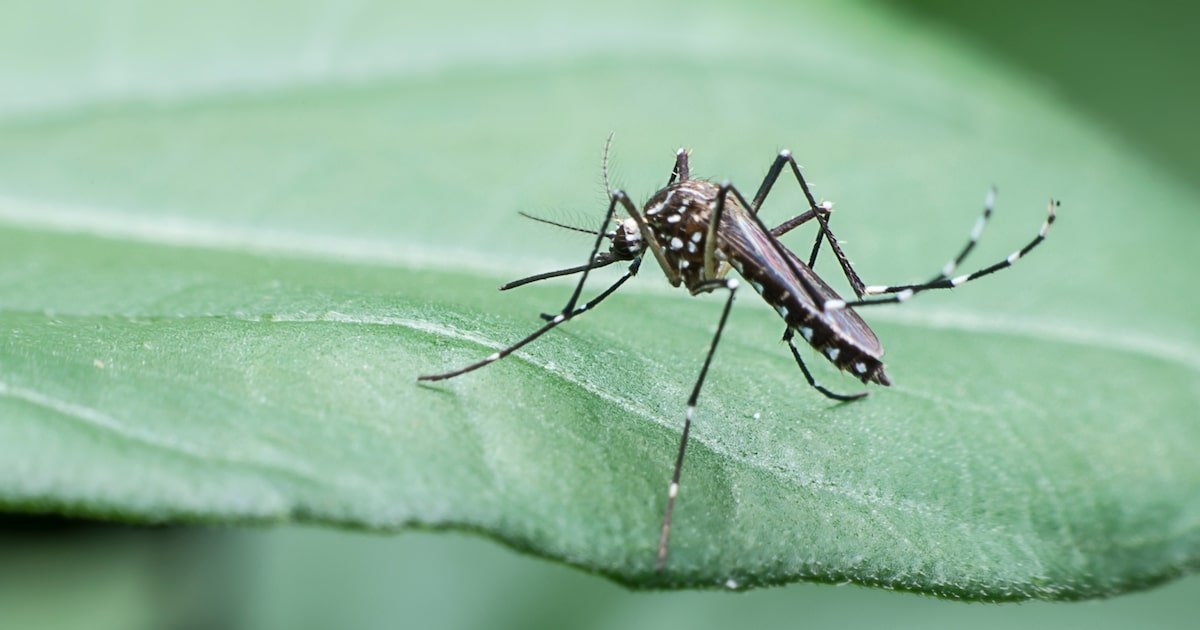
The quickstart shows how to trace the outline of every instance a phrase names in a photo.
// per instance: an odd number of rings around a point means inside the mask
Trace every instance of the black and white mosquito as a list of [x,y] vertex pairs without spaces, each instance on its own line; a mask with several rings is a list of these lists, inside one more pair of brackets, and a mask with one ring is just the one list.
[[[923,291],[954,288],[1010,266],[1041,243],[1055,219],[1056,201],[1050,200],[1047,217],[1035,238],[1002,260],[967,274],[953,275],[974,247],[992,213],[996,190],[990,190],[966,245],[928,282],[897,285],[864,285],[829,228],[832,205],[826,202],[818,204],[789,150],[780,152],[750,202],[728,180],[718,184],[689,177],[688,151],[680,149],[667,185],[652,196],[640,211],[622,191],[609,189],[609,204],[599,230],[588,230],[533,217],[527,217],[564,228],[591,233],[597,237],[586,262],[579,266],[535,275],[501,286],[502,291],[547,278],[582,273],[561,313],[542,316],[546,323],[523,339],[475,363],[453,371],[418,377],[422,382],[453,378],[504,358],[559,325],[597,306],[637,273],[647,248],[674,286],[684,285],[693,295],[721,290],[729,293],[702,366],[687,402],[682,433],[668,490],[657,554],[658,571],[665,567],[673,507],[678,494],[682,466],[698,398],[729,315],[739,281],[727,277],[731,268],[750,284],[786,323],[783,337],[808,384],[830,399],[847,402],[867,396],[867,392],[839,395],[816,382],[794,341],[796,333],[838,368],[869,384],[891,385],[881,360],[884,351],[878,338],[853,309],[860,307],[903,302]],[[765,225],[758,211],[784,169],[789,167],[805,196],[809,210],[772,228]],[[855,295],[855,300],[844,300],[812,270],[823,242],[827,243]],[[613,284],[580,306],[581,295],[590,271],[621,261],[631,261],[627,271]],[[779,237],[814,219],[820,226],[807,263],[780,243]],[[628,218],[616,219],[618,206],[628,214]],[[605,240],[611,241],[607,253],[600,250]]]

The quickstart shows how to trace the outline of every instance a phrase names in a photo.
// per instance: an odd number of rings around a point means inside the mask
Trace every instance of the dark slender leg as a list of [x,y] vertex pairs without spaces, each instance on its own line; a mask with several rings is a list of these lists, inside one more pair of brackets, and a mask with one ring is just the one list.
[[[631,264],[623,276],[612,285],[584,305],[577,308],[570,316],[573,317],[593,308],[614,292],[628,280],[638,272],[642,258],[637,258]],[[540,315],[545,321],[550,321],[556,316],[551,314],[544,313]]]
[[729,190],[732,186],[727,179],[722,184],[715,201],[715,206],[707,226],[703,256],[704,271],[705,277],[712,278],[716,276],[717,270],[716,258],[717,230],[721,223]]
[[[785,166],[789,165],[809,204],[811,211],[821,226],[813,246],[808,263],[809,267],[814,267],[822,238],[823,236],[830,246],[855,294],[860,298],[863,294],[864,284],[854,270],[828,226],[828,216],[831,206],[818,206],[807,183],[790,151],[784,150],[776,158],[755,195],[750,211],[756,215]],[[790,221],[780,226],[787,225]]]
[[[437,381],[452,378],[477,369],[503,358],[574,316],[577,302],[592,267],[585,265],[582,275],[566,305],[561,312],[536,331],[520,341],[477,362],[460,369],[440,374],[419,376],[417,381]],[[595,260],[604,237],[604,228],[611,222],[617,203],[625,198],[623,193],[616,191],[610,194],[610,200],[604,221],[601,226],[592,250],[587,259],[589,264]],[[623,278],[617,282],[618,287],[627,278]]]
[[523,339],[514,344],[492,354],[482,360],[459,369],[441,374],[419,376],[417,381],[437,381],[452,378],[475,370],[506,357],[550,330],[584,312],[594,306],[621,286],[633,273],[627,272],[615,283],[586,305],[567,313],[561,313],[548,318],[547,323]]
[[836,400],[846,402],[857,400],[867,396],[868,392],[861,392],[856,394],[848,395],[837,394],[818,384],[806,366],[798,349],[793,341],[794,332],[791,328],[787,328],[782,339],[788,344],[794,358],[809,384],[814,388],[827,397]]
[[790,219],[771,229],[771,233],[777,237],[779,237],[805,224],[816,216],[817,211],[810,210]]
[[680,477],[692,421],[700,392],[729,315],[738,284],[735,279],[709,281],[697,286],[697,292],[705,292],[723,288],[730,292],[702,368],[688,400],[684,425],[668,495],[662,526],[657,558],[657,570],[662,571],[665,566],[673,506],[678,493]]
[[917,293],[934,289],[950,289],[993,273],[1008,267],[1026,255],[1043,241],[1056,217],[1055,209],[1058,203],[1051,199],[1048,209],[1048,215],[1037,236],[1019,250],[1011,254],[1003,260],[969,274],[966,274],[951,278],[941,278],[928,283],[888,286],[868,286],[867,294],[894,294],[887,297],[872,299],[864,299],[848,302],[837,300],[825,301],[824,308],[830,310],[879,304],[899,303],[907,300]]
[[[596,258],[605,237],[606,227],[610,225],[614,216],[617,203],[625,197],[624,193],[609,191],[610,200],[605,217],[597,233],[593,247],[585,263],[592,263]],[[591,269],[587,267],[583,273],[571,297],[562,311],[562,315],[569,315],[574,309]]]

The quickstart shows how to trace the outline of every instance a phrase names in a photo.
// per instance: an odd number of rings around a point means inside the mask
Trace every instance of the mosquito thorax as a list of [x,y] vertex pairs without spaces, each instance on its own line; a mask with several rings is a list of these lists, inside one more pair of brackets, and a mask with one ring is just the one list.
[[[656,241],[661,251],[665,262],[689,290],[694,290],[709,278],[705,269],[704,253],[709,221],[719,188],[716,184],[705,180],[691,179],[672,184],[657,192],[646,204],[643,213],[650,234]],[[717,260],[724,260],[725,252],[718,246],[715,253]],[[730,207],[738,205],[736,201],[730,199],[727,203]]]

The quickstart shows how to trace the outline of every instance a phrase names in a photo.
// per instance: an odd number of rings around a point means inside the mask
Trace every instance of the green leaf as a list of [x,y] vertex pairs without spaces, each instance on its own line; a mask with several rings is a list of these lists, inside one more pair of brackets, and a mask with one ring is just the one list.
[[[387,530],[413,526],[466,528],[635,586],[752,586],[800,579],[855,582],[970,599],[1084,598],[1143,588],[1195,567],[1200,556],[1198,299],[1185,292],[1196,264],[1197,198],[1033,87],[922,27],[870,7],[560,5],[465,2],[411,10],[392,5],[142,7],[78,6],[69,39],[37,38],[62,12],[33,2],[11,8],[0,41],[21,55],[0,56],[0,414],[0,503],[6,510],[96,515],[132,521],[313,521]],[[973,263],[1001,259],[1035,233],[1051,193],[1065,201],[1048,243],[1015,268],[949,294],[927,295],[901,307],[863,311],[883,340],[894,385],[852,405],[833,405],[808,388],[779,339],[783,325],[753,294],[741,293],[699,404],[665,575],[652,573],[657,532],[686,399],[719,315],[720,298],[686,299],[651,268],[594,312],[487,369],[435,386],[417,386],[414,377],[467,364],[529,333],[571,290],[563,281],[497,294],[501,281],[583,262],[588,238],[517,219],[517,210],[598,221],[603,210],[598,149],[615,129],[614,182],[641,200],[666,180],[676,146],[692,147],[693,171],[754,189],[778,148],[792,148],[822,196],[836,200],[835,228],[868,283],[928,277],[963,243],[988,184],[1001,186],[1000,205]],[[784,182],[763,212],[780,221],[801,209],[798,192]],[[858,387],[821,363],[817,378],[839,391]],[[786,241],[803,252],[810,233]]]

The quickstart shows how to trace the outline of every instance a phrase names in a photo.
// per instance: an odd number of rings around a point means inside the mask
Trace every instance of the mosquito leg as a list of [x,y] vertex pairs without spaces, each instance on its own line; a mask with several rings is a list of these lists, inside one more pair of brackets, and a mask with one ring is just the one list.
[[825,301],[824,310],[832,310],[844,308],[904,302],[918,293],[934,289],[950,289],[1009,267],[1019,259],[1025,256],[1043,241],[1055,219],[1058,202],[1051,200],[1048,207],[1048,215],[1036,237],[1019,250],[1014,252],[1003,260],[969,274],[962,275],[951,278],[941,278],[927,283],[889,286],[867,286],[867,293],[872,295],[891,294],[886,297],[859,300],[848,302],[837,300]]
[[977,220],[970,234],[968,242],[958,254],[944,265],[940,273],[928,282],[934,282],[950,277],[973,249],[981,236],[985,227],[993,212],[996,194],[996,190],[993,186],[988,192],[985,198],[983,213]]
[[790,219],[771,229],[771,233],[777,237],[783,236],[785,234],[815,218],[817,211],[810,210]]
[[[601,244],[605,238],[604,229],[611,222],[616,206],[621,199],[628,201],[620,191],[613,191],[610,196],[610,200],[604,221],[597,233],[597,238],[584,266],[583,272],[569,300],[561,312],[536,331],[515,344],[493,354],[480,361],[460,369],[440,374],[419,376],[418,381],[436,381],[452,378],[477,369],[503,358],[539,337],[551,329],[573,317],[576,305],[591,269],[591,263],[596,260]],[[623,277],[617,284],[625,282]]]
[[721,185],[715,201],[715,206],[707,226],[703,255],[704,277],[710,279],[715,279],[717,272],[716,258],[717,230],[721,222],[728,194],[732,187],[729,181],[725,180]]
[[783,339],[788,345],[796,362],[809,384],[815,389],[830,399],[846,402],[857,400],[867,396],[868,392],[862,392],[850,395],[837,394],[818,384],[807,367],[803,360],[799,350],[793,341],[794,331],[789,326],[784,333]]
[[[619,191],[610,192],[610,201],[603,221],[599,229],[592,249],[584,265],[594,262],[605,238],[606,227],[611,224],[618,202],[626,196]],[[571,313],[575,307],[592,267],[588,267],[583,270],[582,275],[566,305],[562,310],[563,316]]]
[[590,309],[616,290],[635,273],[636,269],[632,267],[620,279],[594,299],[585,305],[567,313],[562,313],[549,317],[547,323],[523,339],[514,344],[492,354],[482,360],[459,369],[441,374],[419,376],[417,381],[437,381],[452,378],[476,370],[507,356],[559,325]]
[[803,214],[782,224],[770,233],[778,236],[815,217],[821,226],[813,245],[808,262],[809,268],[814,267],[823,237],[829,244],[856,296],[862,297],[864,285],[840,247],[836,238],[829,229],[828,216],[833,206],[827,203],[818,205],[791,152],[785,149],[779,153],[755,195],[751,208],[751,213],[756,215],[785,166],[789,166],[810,205],[811,216],[807,218]]
[[[622,277],[607,289],[585,304],[577,308],[571,313],[571,317],[577,316],[588,310],[592,309],[615,291],[638,272],[642,258],[636,258]],[[544,313],[540,315],[543,319],[550,322],[556,315]]]
[[668,500],[665,510],[657,556],[657,570],[661,572],[665,567],[672,513],[675,500],[678,494],[680,477],[692,421],[700,392],[728,318],[738,285],[737,279],[707,281],[697,287],[697,292],[725,289],[730,292],[702,368],[695,383],[687,404],[684,425],[671,482],[668,491]]
[[[790,162],[799,171],[789,150],[783,150],[779,154],[768,171],[755,195],[750,209],[753,214],[757,214],[762,206],[785,166]],[[820,210],[805,180],[800,176],[799,181],[803,192],[810,205],[809,211],[784,223],[772,230],[773,235],[780,236],[817,216]],[[814,243],[809,262],[810,267],[814,267],[823,231],[819,231]],[[823,230],[827,228],[827,221],[823,221]]]

